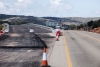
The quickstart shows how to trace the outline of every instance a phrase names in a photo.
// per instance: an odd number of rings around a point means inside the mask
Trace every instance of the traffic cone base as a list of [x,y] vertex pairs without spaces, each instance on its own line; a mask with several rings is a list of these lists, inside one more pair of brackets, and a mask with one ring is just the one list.
[[56,41],[59,41],[59,39],[57,35],[56,37]]
[[50,67],[48,64],[46,54],[46,48],[44,48],[43,57],[42,62],[42,66],[40,67]]
[[42,66],[48,65],[47,60],[43,60],[42,62]]
[[49,65],[47,66],[40,66],[43,67],[51,67]]

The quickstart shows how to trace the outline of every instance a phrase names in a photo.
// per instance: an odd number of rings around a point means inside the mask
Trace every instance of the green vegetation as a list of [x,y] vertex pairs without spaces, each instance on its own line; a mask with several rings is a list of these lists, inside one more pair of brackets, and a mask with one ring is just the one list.
[[4,21],[0,21],[0,24],[7,23],[11,25],[19,25],[29,23],[27,22],[12,22]]
[[100,19],[96,21],[92,21],[92,20],[89,22],[87,24],[88,27],[92,27],[92,29],[95,28],[100,27]]
[[88,27],[91,27],[93,25],[93,21],[92,20],[87,23]]
[[13,25],[19,25],[29,23],[27,22],[17,22],[15,23],[11,24]]
[[85,30],[89,30],[100,27],[100,19],[95,21],[90,20],[92,21],[87,22],[87,24],[81,24],[77,26],[78,31],[79,30],[81,29]]
[[3,28],[3,25],[1,23],[0,25],[0,30],[4,29]]
[[76,26],[76,25],[73,24],[69,25],[63,24],[62,27],[67,27],[67,28],[72,30],[77,27]]
[[77,26],[78,31],[79,30],[83,28],[87,27],[87,24],[81,24]]
[[75,27],[76,29],[76,25],[72,24],[73,25],[69,25],[69,28],[73,30]]
[[6,21],[0,21],[0,24],[6,23],[10,24],[10,22]]

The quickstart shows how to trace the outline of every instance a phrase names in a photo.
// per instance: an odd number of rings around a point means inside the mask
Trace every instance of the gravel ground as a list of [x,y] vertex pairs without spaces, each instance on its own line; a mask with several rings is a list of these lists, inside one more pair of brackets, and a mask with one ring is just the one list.
[[[31,25],[24,25],[16,26],[18,25],[14,25],[10,26],[10,32],[5,34],[2,36],[0,36],[0,46],[15,46],[11,48],[0,48],[0,67],[41,67],[42,56],[43,54],[43,50],[42,48],[44,46],[42,42],[41,44],[41,41],[37,39],[35,35],[31,33],[30,35],[29,31],[30,27],[32,29],[36,29],[36,31],[35,32],[40,34],[36,34],[41,38],[43,39],[41,40],[45,40],[43,41],[47,44],[48,48],[47,54],[49,54],[51,48],[54,48],[52,47],[54,44],[54,37],[49,34],[47,34],[51,32],[49,31],[35,27]],[[27,47],[29,46],[31,46],[29,47],[34,46],[41,47],[41,48],[26,48]],[[19,47],[13,48],[16,46],[21,46]],[[23,46],[25,46],[25,48],[21,48]]]
[[0,67],[40,67],[41,65],[42,55],[43,51],[40,49],[30,49],[22,48],[24,49],[20,48],[15,48],[17,49],[13,48],[15,49],[11,48],[9,49],[0,49]]

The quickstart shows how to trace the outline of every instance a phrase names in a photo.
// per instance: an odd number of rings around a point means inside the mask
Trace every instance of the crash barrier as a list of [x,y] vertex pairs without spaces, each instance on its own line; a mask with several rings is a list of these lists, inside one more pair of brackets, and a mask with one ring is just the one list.
[[36,24],[32,24],[34,25],[41,28],[46,29],[50,31],[54,30],[53,29],[53,28],[42,25]]
[[7,23],[2,23],[5,25],[5,29],[4,32],[9,32],[9,24]]
[[42,62],[42,66],[40,67],[50,67],[48,64],[46,52],[46,47],[44,47],[43,54]]

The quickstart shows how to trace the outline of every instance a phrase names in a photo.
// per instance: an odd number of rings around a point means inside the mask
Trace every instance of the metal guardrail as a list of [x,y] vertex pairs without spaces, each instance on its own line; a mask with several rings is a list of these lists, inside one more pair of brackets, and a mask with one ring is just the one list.
[[52,31],[53,28],[42,25],[36,24],[32,24],[34,25],[41,28],[46,29]]
[[9,32],[9,24],[5,23],[3,23],[6,27],[4,31],[5,32]]

